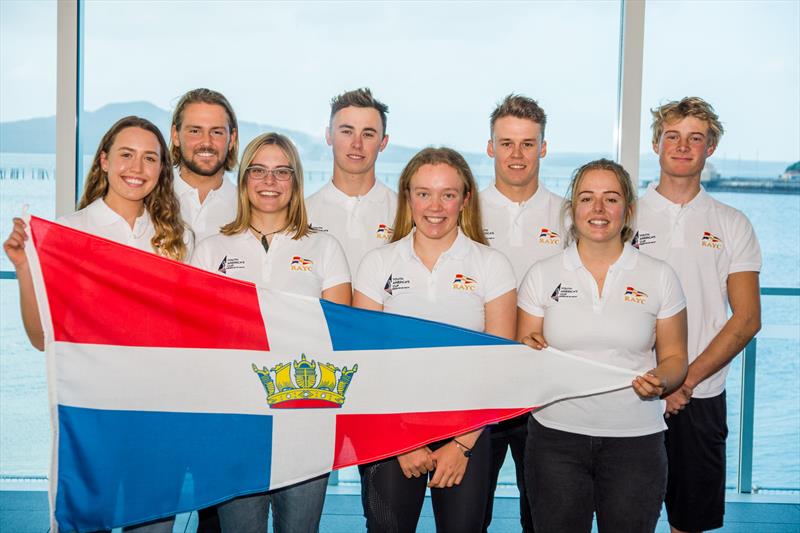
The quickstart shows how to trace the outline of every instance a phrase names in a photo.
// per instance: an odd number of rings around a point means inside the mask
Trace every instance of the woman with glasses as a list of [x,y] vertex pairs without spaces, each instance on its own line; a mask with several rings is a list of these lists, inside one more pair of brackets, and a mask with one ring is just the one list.
[[[327,300],[347,306],[351,303],[350,271],[343,251],[337,240],[326,234],[312,231],[309,227],[303,195],[303,171],[298,153],[293,143],[285,136],[275,133],[265,133],[257,137],[245,148],[239,168],[237,214],[235,220],[223,227],[221,233],[204,239],[197,247],[192,263],[201,268],[266,287]],[[266,493],[244,496],[226,502],[217,507],[223,531],[263,533],[267,528],[268,506],[272,506],[275,533],[318,532],[328,478],[326,475],[295,485]]]
[[[398,204],[392,243],[368,252],[359,267],[355,282],[354,306],[361,308],[413,316],[447,323],[508,338],[514,335],[516,302],[515,277],[510,263],[503,254],[485,245],[475,181],[468,165],[461,155],[449,148],[426,148],[412,158],[402,172],[398,186]],[[437,532],[469,533],[481,531],[490,484],[491,451],[488,435],[478,430],[438,441],[410,452],[362,467],[362,499],[369,532],[411,533],[416,530],[426,490],[430,486]]]
[[667,483],[667,459],[664,444],[664,402],[659,399],[682,385],[687,369],[686,304],[678,278],[667,264],[643,254],[629,244],[636,192],[625,169],[615,162],[603,159],[585,164],[575,172],[565,204],[573,222],[568,237],[572,241],[562,253],[532,265],[519,288],[518,337],[537,350],[549,345],[583,358],[633,370],[639,374],[628,389],[551,404],[535,412],[529,420],[525,462],[525,479],[536,533],[589,533],[594,512],[599,532],[653,532],[658,519]]

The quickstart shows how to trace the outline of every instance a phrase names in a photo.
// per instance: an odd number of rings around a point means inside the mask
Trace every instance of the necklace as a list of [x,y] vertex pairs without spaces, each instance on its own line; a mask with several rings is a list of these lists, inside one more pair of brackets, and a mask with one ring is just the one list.
[[261,232],[257,229],[251,224],[249,227],[261,236],[261,243],[266,253],[270,252],[269,251],[269,243],[267,239],[268,236],[281,232],[286,229],[288,225],[281,228],[272,232],[266,233]]

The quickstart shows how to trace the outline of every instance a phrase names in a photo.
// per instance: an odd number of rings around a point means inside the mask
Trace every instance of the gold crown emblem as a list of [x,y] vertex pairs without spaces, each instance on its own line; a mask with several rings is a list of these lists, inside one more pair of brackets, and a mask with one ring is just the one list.
[[[346,366],[341,369],[329,363],[317,363],[313,360],[307,360],[305,354],[301,354],[301,360],[290,363],[279,363],[269,370],[265,367],[259,369],[254,363],[251,368],[258,376],[267,394],[267,402],[270,408],[340,408],[345,400],[345,393],[358,367],[357,363],[349,371]],[[294,381],[292,377],[292,367],[294,371]]]

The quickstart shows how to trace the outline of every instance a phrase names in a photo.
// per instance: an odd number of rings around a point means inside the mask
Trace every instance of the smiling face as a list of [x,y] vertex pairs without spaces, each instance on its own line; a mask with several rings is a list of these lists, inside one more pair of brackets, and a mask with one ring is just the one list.
[[713,154],[715,147],[709,145],[709,123],[694,116],[688,116],[665,124],[658,143],[653,145],[653,149],[659,156],[661,175],[672,178],[695,178],[699,180],[707,158]]
[[[294,176],[287,180],[283,181],[276,179],[274,173],[268,173],[263,180],[254,179],[248,171],[247,182],[247,193],[253,214],[287,214],[290,201],[292,196]],[[256,152],[248,168],[259,167],[271,170],[291,168],[290,161],[281,148],[273,144],[268,144],[260,147]]]
[[202,103],[193,103],[187,105],[183,111],[180,131],[173,125],[171,133],[172,143],[179,148],[180,154],[179,164],[195,174],[208,177],[216,176],[222,174],[229,149],[236,136],[236,131],[231,131],[226,110],[221,105]]
[[532,120],[510,116],[498,118],[494,125],[492,138],[487,144],[487,154],[494,159],[496,185],[499,191],[510,197],[511,190],[522,190],[527,193],[526,198],[532,196],[538,187],[538,178],[540,163],[540,159],[546,155],[546,142],[542,141],[541,126]]
[[599,169],[587,170],[573,192],[572,212],[573,222],[577,231],[579,242],[584,240],[598,243],[621,240],[621,234],[627,218],[630,216],[630,208],[626,203],[622,187],[615,173],[609,170]]
[[334,159],[335,171],[342,172],[351,175],[362,175],[374,172],[374,166],[379,153],[384,149],[388,141],[388,136],[383,135],[383,127],[379,112],[375,109],[370,107],[357,107],[351,106],[339,110],[334,116],[326,132],[326,141],[332,148]]
[[411,179],[408,192],[411,215],[418,232],[428,239],[456,239],[459,215],[466,204],[467,198],[464,193],[465,188],[463,179],[454,168],[446,164],[433,165],[428,164],[421,166]]
[[108,205],[114,206],[130,202],[141,203],[148,194],[156,187],[162,167],[160,142],[152,132],[136,127],[128,127],[118,132],[108,152],[100,152],[100,166],[107,176],[108,180],[108,187],[105,198]]

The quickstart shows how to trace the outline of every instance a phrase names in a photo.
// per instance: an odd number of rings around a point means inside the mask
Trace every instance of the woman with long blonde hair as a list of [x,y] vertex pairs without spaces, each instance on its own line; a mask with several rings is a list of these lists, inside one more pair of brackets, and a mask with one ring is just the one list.
[[[426,148],[412,158],[402,172],[398,187],[398,206],[392,243],[369,252],[362,261],[355,279],[354,307],[408,315],[447,323],[512,339],[515,331],[516,282],[510,262],[499,252],[485,245],[475,181],[469,166],[461,155],[449,148]],[[373,532],[392,531],[403,533],[415,531],[427,487],[430,487],[437,531],[466,533],[481,531],[489,489],[491,454],[489,437],[479,430],[439,441],[398,456],[361,467],[362,479],[362,497],[368,530]]]

